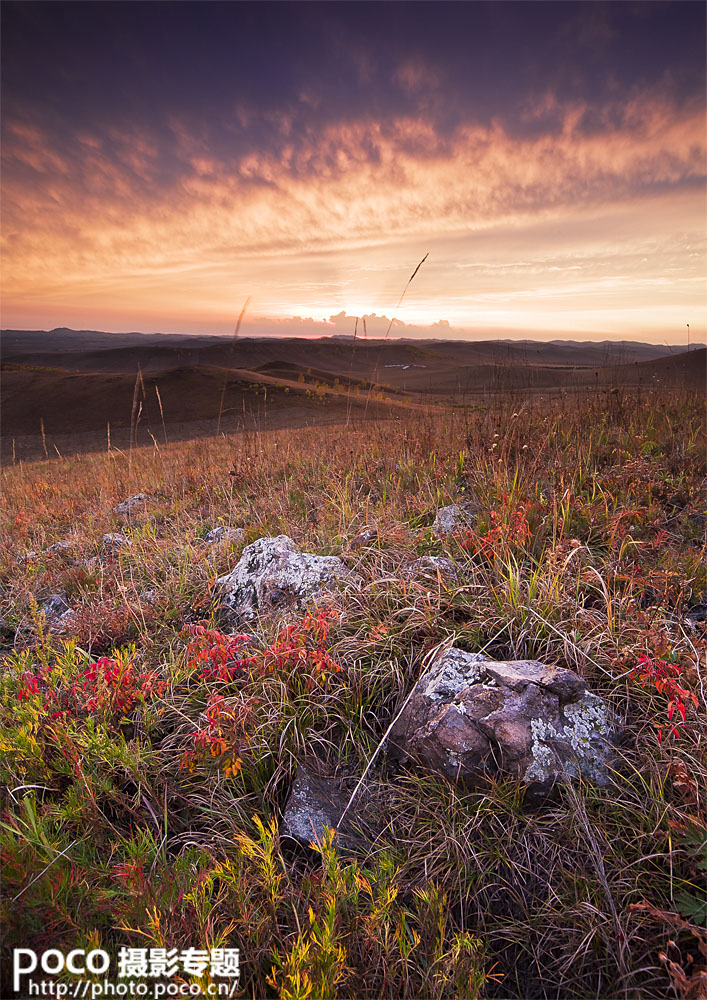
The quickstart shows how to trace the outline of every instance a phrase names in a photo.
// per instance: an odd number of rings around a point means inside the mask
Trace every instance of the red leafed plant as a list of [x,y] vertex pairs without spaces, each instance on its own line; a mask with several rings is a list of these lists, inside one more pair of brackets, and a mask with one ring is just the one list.
[[264,663],[267,668],[313,668],[322,674],[340,672],[342,668],[333,659],[326,649],[330,618],[334,617],[334,611],[324,610],[315,615],[307,612],[300,622],[288,626],[280,632],[273,644],[264,651]]
[[[683,675],[680,666],[665,660],[654,658],[642,653],[638,658],[638,663],[632,670],[632,677],[639,680],[644,688],[648,684],[652,685],[659,694],[665,695],[668,699],[667,713],[669,726],[668,733],[676,738],[680,737],[680,724],[685,725],[687,710],[690,704],[697,708],[697,698],[695,694],[679,684],[678,679]],[[665,726],[657,725],[657,741],[662,741]]]
[[209,629],[204,622],[187,626],[186,632],[192,637],[187,647],[187,653],[190,658],[188,664],[189,670],[198,671],[199,680],[217,680],[228,682],[232,680],[248,667],[256,663],[256,656],[242,656],[242,646],[246,644],[250,637],[242,634],[229,636],[215,629]]
[[524,546],[531,536],[526,504],[519,504],[513,509],[510,505],[510,498],[505,496],[501,508],[490,512],[490,524],[485,534],[472,528],[466,532],[461,542],[463,549],[490,559],[499,550]]
[[127,657],[121,655],[117,658],[101,657],[87,666],[68,681],[58,678],[42,666],[34,673],[25,672],[22,679],[23,683],[17,693],[18,700],[34,700],[38,718],[57,718],[63,716],[95,715],[105,720],[123,718],[138,704],[165,693],[166,683],[153,671],[139,671]]
[[[198,679],[208,683],[216,680],[227,683],[254,667],[261,671],[303,674],[306,687],[310,690],[324,679],[328,673],[338,673],[342,669],[326,649],[330,621],[335,612],[324,610],[316,614],[306,613],[300,621],[282,628],[270,646],[246,656],[244,647],[253,639],[244,634],[228,635],[208,626],[208,621],[189,626],[186,631],[191,637],[187,648],[189,669],[197,673]],[[210,691],[205,714],[206,724],[191,734],[179,766],[191,774],[214,757],[226,777],[236,776],[243,761],[237,756],[238,748],[243,745],[256,701],[252,697],[241,700]]]

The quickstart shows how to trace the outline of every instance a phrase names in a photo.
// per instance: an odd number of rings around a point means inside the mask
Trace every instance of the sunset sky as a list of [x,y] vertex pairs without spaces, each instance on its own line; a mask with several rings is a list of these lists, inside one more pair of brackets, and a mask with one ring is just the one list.
[[[707,340],[705,174],[705,6],[702,2],[520,3],[2,3],[2,327],[230,333],[246,297],[251,299],[241,333],[353,333],[355,317],[366,316],[369,335],[383,333],[394,316],[393,336],[633,339],[672,343]],[[428,258],[396,309],[406,281],[426,252]]]

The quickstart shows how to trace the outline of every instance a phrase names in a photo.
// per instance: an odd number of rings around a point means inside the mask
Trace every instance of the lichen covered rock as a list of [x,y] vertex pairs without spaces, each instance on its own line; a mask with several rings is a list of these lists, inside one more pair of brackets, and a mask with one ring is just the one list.
[[113,508],[113,512],[119,514],[129,514],[136,508],[140,507],[146,503],[150,499],[147,494],[139,493],[131,497],[127,498],[119,503]]
[[379,537],[379,533],[377,527],[365,526],[349,543],[349,547],[352,551],[364,548],[369,545],[378,543]]
[[123,548],[131,546],[132,542],[124,535],[120,533],[107,533],[102,536],[101,543],[101,553],[105,556],[115,556]]
[[356,584],[359,580],[338,557],[301,553],[292,539],[284,535],[274,537],[263,537],[246,546],[239,561],[231,573],[218,579],[216,585],[221,597],[221,603],[231,612],[242,619],[251,620],[259,615],[283,612],[294,607],[302,607],[343,584]]
[[64,631],[74,615],[74,610],[70,606],[62,594],[55,593],[51,595],[40,604],[40,609],[43,613],[47,624],[51,632],[61,633]]
[[456,565],[450,558],[443,556],[427,555],[419,558],[408,564],[404,569],[403,574],[406,579],[431,579],[437,581],[441,578],[444,583],[451,583],[459,581],[459,573]]
[[436,537],[441,538],[458,530],[472,526],[474,519],[474,514],[471,505],[460,505],[456,504],[438,509],[431,531]]
[[242,528],[234,528],[229,526],[219,525],[207,532],[202,541],[206,544],[213,545],[229,543],[235,544],[241,541],[245,536],[245,530]]
[[585,681],[571,670],[549,666],[536,661],[490,661],[483,656],[452,648],[431,665],[418,682],[409,702],[391,734],[393,753],[417,759],[454,780],[474,786],[496,776],[515,776],[537,793],[547,793],[556,781],[581,775],[599,784],[606,783],[613,725],[610,710],[602,699],[588,691]]

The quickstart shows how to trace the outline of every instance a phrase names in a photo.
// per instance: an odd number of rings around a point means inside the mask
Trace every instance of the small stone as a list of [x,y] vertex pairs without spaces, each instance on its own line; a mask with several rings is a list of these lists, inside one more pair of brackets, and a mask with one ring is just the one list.
[[44,555],[52,555],[64,552],[71,548],[71,543],[66,540],[61,540],[53,543],[44,550]]
[[703,623],[707,620],[707,605],[703,604],[695,604],[685,614],[685,618],[690,622],[694,624]]
[[72,610],[64,597],[60,594],[53,594],[43,601],[40,606],[47,619],[51,619],[61,617]]
[[408,579],[431,578],[438,581],[441,575],[442,581],[454,582],[459,580],[459,573],[456,565],[449,557],[428,555],[419,558],[407,565],[403,571],[403,575]]
[[707,605],[701,603],[694,605],[688,609],[684,616],[687,624],[693,632],[700,636],[704,637],[707,633]]
[[107,533],[102,536],[101,545],[102,554],[112,556],[116,554],[121,548],[132,545],[132,542],[122,534],[118,533]]
[[241,541],[245,536],[245,530],[241,528],[234,528],[222,525],[218,525],[207,533],[202,540],[204,544],[220,544],[227,543],[236,544]]
[[149,499],[148,495],[141,493],[140,493],[128,498],[116,505],[113,509],[113,513],[124,514],[129,513],[136,507],[146,503]]
[[461,505],[456,504],[438,509],[431,531],[436,537],[441,538],[460,529],[472,527],[474,520],[474,513],[470,504]]
[[339,821],[347,806],[356,782],[349,779],[321,777],[300,763],[284,812],[281,827],[281,834],[307,846],[311,843],[321,843],[325,826],[337,831],[337,845],[346,849],[361,847],[363,843],[361,835],[352,829],[352,822],[355,816],[356,799],[339,828]]
[[52,594],[40,604],[40,610],[44,613],[46,621],[52,632],[60,633],[63,632],[68,621],[74,613],[73,610],[61,594]]
[[349,542],[349,550],[358,550],[378,540],[379,536],[377,528],[367,526]]

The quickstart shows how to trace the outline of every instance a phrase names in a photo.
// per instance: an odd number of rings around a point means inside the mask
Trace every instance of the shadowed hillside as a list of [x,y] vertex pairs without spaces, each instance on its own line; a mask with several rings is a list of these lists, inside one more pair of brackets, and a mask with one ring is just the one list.
[[201,436],[220,430],[298,426],[401,414],[404,410],[475,405],[484,398],[509,393],[520,398],[533,393],[593,392],[625,387],[703,386],[705,370],[705,348],[666,354],[667,348],[644,344],[581,343],[384,341],[342,339],[242,339],[57,330],[53,331],[5,331],[2,336],[2,456],[29,458],[105,448],[109,441],[116,447]]

